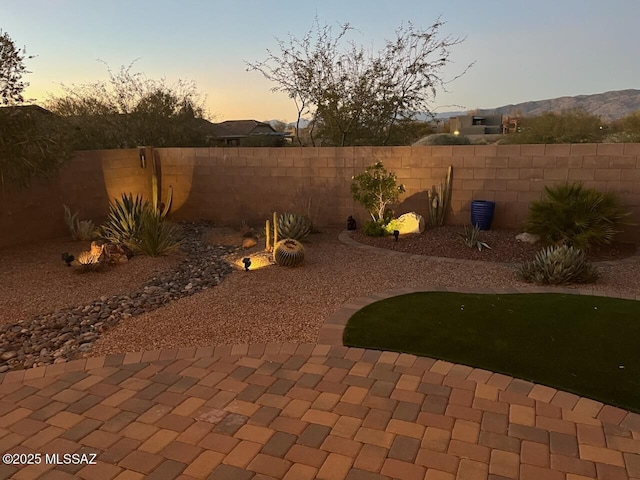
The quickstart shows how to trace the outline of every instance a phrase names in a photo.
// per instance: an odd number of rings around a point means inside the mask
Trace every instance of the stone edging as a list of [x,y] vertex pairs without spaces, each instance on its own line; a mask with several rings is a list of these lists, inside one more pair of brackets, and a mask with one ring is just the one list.
[[[338,236],[339,241],[347,245],[378,254],[393,256],[407,256],[413,259],[420,260],[427,260],[437,262],[461,264],[470,264],[481,265],[489,263],[498,265],[509,266],[515,266],[519,264],[515,263],[488,262],[480,260],[459,259],[444,257],[439,257],[407,253],[363,244],[353,239],[349,230],[344,230]],[[596,266],[612,266],[633,263],[640,263],[640,252],[638,254],[618,260],[591,262]]]

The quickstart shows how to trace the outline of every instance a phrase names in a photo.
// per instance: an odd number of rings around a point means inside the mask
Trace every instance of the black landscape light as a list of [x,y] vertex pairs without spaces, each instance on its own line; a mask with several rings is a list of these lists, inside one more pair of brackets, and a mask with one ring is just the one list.
[[399,236],[400,232],[398,230],[394,230],[393,233],[394,238],[395,236],[395,240],[397,243]]
[[246,257],[242,259],[243,265],[244,263],[245,271],[249,271],[249,268],[251,264],[251,259],[248,257]]

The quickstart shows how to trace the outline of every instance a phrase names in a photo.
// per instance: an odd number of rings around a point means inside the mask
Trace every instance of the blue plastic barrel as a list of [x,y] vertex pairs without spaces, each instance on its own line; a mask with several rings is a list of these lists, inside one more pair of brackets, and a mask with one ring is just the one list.
[[495,202],[482,200],[471,201],[471,222],[473,226],[478,226],[480,230],[489,230],[493,219],[495,207]]

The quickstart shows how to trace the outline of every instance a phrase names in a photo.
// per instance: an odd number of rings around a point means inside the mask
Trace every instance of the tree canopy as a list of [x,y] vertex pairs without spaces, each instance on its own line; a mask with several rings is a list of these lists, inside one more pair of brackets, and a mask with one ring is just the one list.
[[26,48],[18,49],[8,33],[0,31],[0,105],[14,105],[24,102],[23,91],[29,84],[22,79],[23,75],[28,72],[24,63],[24,59],[29,59],[34,57],[26,56]]
[[63,86],[63,95],[48,99],[47,108],[65,118],[67,123],[74,133],[76,149],[128,148],[140,145],[167,146],[200,146],[206,143],[204,115],[204,101],[193,82],[180,80],[169,86],[164,79],[158,80],[149,79],[141,73],[132,72],[132,64],[115,72],[108,68],[109,80],[88,84]]
[[310,31],[300,39],[290,35],[288,41],[278,40],[279,52],[267,51],[267,59],[257,62],[247,62],[248,71],[258,71],[275,84],[271,91],[285,93],[295,102],[298,115],[298,126],[303,115],[311,115],[311,140],[313,144],[334,145],[388,144],[398,124],[414,119],[416,112],[429,113],[437,90],[447,83],[443,77],[443,69],[450,61],[450,49],[463,41],[459,38],[441,37],[440,30],[445,23],[439,19],[426,29],[419,28],[409,22],[396,29],[394,39],[386,41],[383,48],[375,53],[347,40],[347,35],[355,29],[349,24],[341,25],[336,35],[329,25],[321,26],[317,17]]

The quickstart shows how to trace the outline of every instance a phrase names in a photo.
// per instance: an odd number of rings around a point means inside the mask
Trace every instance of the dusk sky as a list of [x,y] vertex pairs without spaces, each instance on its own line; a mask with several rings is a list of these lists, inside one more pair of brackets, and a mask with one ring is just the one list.
[[155,80],[165,76],[169,84],[177,79],[194,80],[199,91],[206,95],[209,112],[214,119],[295,120],[296,109],[286,95],[269,92],[274,85],[257,72],[247,72],[244,61],[265,60],[267,48],[278,49],[275,38],[286,39],[289,33],[299,38],[311,28],[316,12],[320,22],[335,26],[347,22],[359,30],[349,37],[358,43],[378,50],[404,20],[426,29],[440,16],[446,23],[441,34],[466,37],[464,43],[454,48],[444,78],[451,78],[463,71],[467,63],[476,62],[466,75],[448,85],[449,93],[439,91],[433,107],[440,111],[495,107],[519,102],[640,87],[640,63],[637,58],[640,41],[640,0],[517,0],[507,1],[449,0],[409,0],[381,1],[325,0],[321,2],[208,1],[128,0],[0,0],[0,28],[35,58],[26,62],[31,73],[24,78],[31,83],[25,94],[43,104],[49,93],[60,93],[59,84],[79,84],[108,79],[105,65],[96,60],[104,60],[114,71],[138,58],[133,69]]

